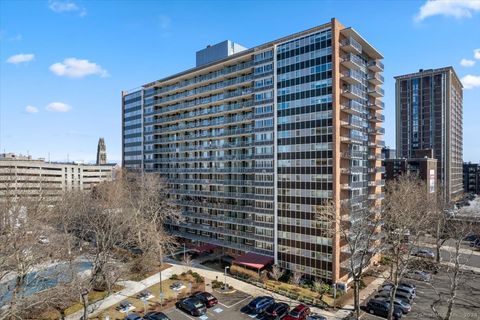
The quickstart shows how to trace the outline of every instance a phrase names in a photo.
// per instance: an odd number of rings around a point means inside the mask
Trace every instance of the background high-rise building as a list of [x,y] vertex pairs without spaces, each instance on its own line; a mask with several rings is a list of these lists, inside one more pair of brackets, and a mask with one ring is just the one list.
[[464,192],[467,193],[471,193],[480,194],[480,165],[476,163],[467,162],[463,164],[463,174]]
[[346,28],[334,19],[329,23],[248,49],[229,41],[209,47],[197,53],[197,67],[122,93],[123,138],[123,164],[125,168],[160,173],[168,179],[173,197],[182,208],[185,221],[169,225],[172,232],[184,238],[203,243],[215,244],[225,248],[225,252],[234,256],[247,252],[273,257],[276,263],[283,268],[334,282],[348,280],[348,257],[337,232],[332,236],[331,224],[318,218],[324,204],[333,202],[338,218],[341,205],[351,215],[379,207],[383,198],[382,164],[383,130],[382,55],[352,28]]
[[106,147],[105,143],[104,138],[99,138],[97,149],[97,157],[96,164],[99,165],[103,165],[107,164],[107,158]]
[[438,69],[420,70],[419,72],[395,77],[396,81],[396,123],[397,155],[401,158],[413,158],[416,150],[421,149],[433,149],[435,157],[438,161],[438,181],[443,185],[446,201],[455,200],[461,196],[463,189],[462,177],[463,153],[463,130],[462,126],[463,116],[463,87],[452,66]]

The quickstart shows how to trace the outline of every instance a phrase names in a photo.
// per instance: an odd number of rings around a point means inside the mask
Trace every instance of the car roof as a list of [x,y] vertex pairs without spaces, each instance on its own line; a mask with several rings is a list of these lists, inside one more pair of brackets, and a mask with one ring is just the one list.
[[298,311],[296,312],[301,311],[305,309],[309,307],[303,304],[299,304],[301,305],[297,305],[292,311]]

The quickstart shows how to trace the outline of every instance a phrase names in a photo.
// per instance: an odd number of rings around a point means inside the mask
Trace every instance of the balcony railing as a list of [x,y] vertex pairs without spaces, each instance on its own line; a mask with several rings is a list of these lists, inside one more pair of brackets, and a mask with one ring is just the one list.
[[383,110],[385,105],[384,102],[374,99],[376,100],[373,102],[369,102],[368,104],[369,108],[376,110]]
[[236,115],[232,117],[222,119],[208,120],[204,120],[187,124],[181,124],[170,126],[164,128],[154,129],[152,133],[163,133],[182,130],[189,129],[195,129],[199,128],[223,125],[239,122],[241,122],[253,119],[253,114],[249,114],[245,115]]
[[374,97],[378,98],[379,97],[383,97],[384,95],[384,89],[376,87],[374,88],[369,88],[368,90],[368,94],[373,96]]
[[343,65],[351,69],[356,69],[365,70],[366,65],[364,61],[358,55],[350,53],[350,54],[343,55],[340,60]]
[[346,112],[349,113],[358,115],[361,114],[366,114],[365,105],[355,100],[350,100],[346,103],[342,103],[341,105],[341,109]]
[[352,85],[347,85],[349,86],[345,86],[341,91],[342,94],[346,97],[350,99],[361,99],[365,100],[367,97],[364,90]]
[[349,38],[343,39],[340,43],[341,47],[344,51],[362,53],[362,46],[356,40],[351,37]]
[[376,85],[383,84],[384,82],[384,78],[381,74],[374,72],[370,72],[368,75],[367,80]]
[[210,132],[197,134],[185,135],[168,138],[160,138],[151,140],[154,143],[173,143],[181,141],[197,139],[230,136],[235,135],[250,134],[253,132],[253,128],[252,127],[248,128],[241,128],[226,130],[222,130],[218,132]]
[[369,61],[367,65],[368,65],[369,69],[373,70],[374,71],[379,72],[384,70],[384,64],[381,62],[377,60],[373,60]]
[[355,84],[366,85],[365,77],[363,72],[353,69],[345,71],[342,72],[342,79],[347,82],[351,84]]
[[377,122],[384,122],[385,120],[385,119],[384,115],[380,114],[376,114],[372,115],[369,115],[368,117],[370,121]]

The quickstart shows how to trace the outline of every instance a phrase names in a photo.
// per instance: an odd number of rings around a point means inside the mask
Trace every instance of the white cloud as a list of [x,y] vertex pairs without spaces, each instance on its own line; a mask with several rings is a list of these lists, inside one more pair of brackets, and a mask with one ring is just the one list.
[[34,60],[34,54],[18,54],[10,57],[5,61],[8,63],[17,64],[27,62]]
[[474,12],[480,11],[480,1],[476,0],[428,0],[424,5],[420,7],[420,11],[415,17],[415,21],[420,21],[429,17],[437,15],[443,15],[449,17],[453,17],[458,19],[463,18],[468,18],[472,16]]
[[471,89],[476,87],[480,87],[480,76],[470,75],[465,75],[461,80],[462,83],[465,89]]
[[461,65],[465,67],[470,67],[474,66],[476,62],[475,60],[464,59],[463,58],[460,62]]
[[160,24],[161,29],[165,29],[163,30],[170,28],[171,22],[171,18],[165,15],[161,15],[159,16]]
[[105,77],[109,76],[108,72],[99,65],[88,60],[84,59],[71,58],[67,58],[62,62],[58,62],[50,66],[49,69],[55,74],[59,76],[64,76],[74,78],[80,78],[91,75],[98,75],[101,77]]
[[474,52],[474,57],[475,59],[479,59],[480,61],[480,49],[475,49]]
[[70,106],[67,104],[60,102],[53,102],[49,104],[48,104],[46,108],[48,111],[57,112],[67,112],[71,110],[71,106]]
[[38,113],[39,109],[38,111],[38,108],[35,107],[30,105],[27,105],[25,108],[25,112],[32,114]]
[[83,7],[78,6],[75,2],[69,1],[58,1],[50,0],[49,3],[49,8],[53,11],[57,13],[70,12],[78,12],[80,17],[84,17],[87,13],[85,8]]

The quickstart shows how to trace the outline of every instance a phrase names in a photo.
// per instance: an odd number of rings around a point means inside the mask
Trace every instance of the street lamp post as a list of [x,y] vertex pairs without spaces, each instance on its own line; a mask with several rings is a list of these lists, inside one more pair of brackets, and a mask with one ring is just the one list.
[[227,288],[227,269],[231,268],[228,266],[225,267],[224,278],[224,290],[228,289]]

